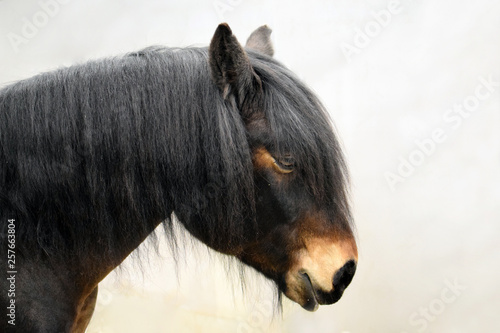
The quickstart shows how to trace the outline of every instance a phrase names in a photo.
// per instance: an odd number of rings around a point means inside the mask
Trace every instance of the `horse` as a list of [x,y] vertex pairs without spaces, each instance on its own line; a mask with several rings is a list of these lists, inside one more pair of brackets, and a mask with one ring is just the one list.
[[242,47],[226,23],[218,25],[208,47],[183,48],[149,47],[140,51],[62,68],[11,84],[0,90],[0,268],[8,274],[2,278],[1,308],[8,313],[0,322],[0,331],[39,332],[84,332],[94,312],[99,282],[115,268],[159,226],[163,225],[167,239],[173,238],[173,221],[177,220],[188,233],[212,249],[256,270],[275,283],[276,290],[309,311],[338,301],[354,276],[358,257],[349,198],[349,178],[347,165],[330,117],[318,97],[288,69],[275,59],[270,28],[263,26],[254,31]]

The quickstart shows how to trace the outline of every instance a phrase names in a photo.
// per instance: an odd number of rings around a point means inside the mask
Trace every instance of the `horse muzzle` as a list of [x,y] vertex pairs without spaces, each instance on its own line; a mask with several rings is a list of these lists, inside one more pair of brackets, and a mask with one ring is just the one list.
[[335,303],[341,298],[345,290],[352,280],[356,269],[356,264],[352,259],[342,267],[333,277],[333,286],[332,290],[328,292],[324,291],[320,288],[316,287],[307,273],[308,272],[303,272],[299,273],[303,283],[304,296],[306,295],[304,303],[300,304],[303,308],[309,311],[313,311],[317,310],[319,305],[327,305]]
[[285,276],[285,281],[284,292],[286,296],[300,305],[305,309],[309,311],[314,311],[318,309],[319,305],[326,305],[335,303],[341,298],[345,290],[351,282],[354,276],[357,265],[357,249],[353,239],[349,239],[344,241],[338,242],[328,245],[317,241],[312,244],[298,256],[298,261]]

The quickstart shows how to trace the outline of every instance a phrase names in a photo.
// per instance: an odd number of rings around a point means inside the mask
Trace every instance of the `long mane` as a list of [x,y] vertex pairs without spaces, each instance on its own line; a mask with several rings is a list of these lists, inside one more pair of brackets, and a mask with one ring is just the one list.
[[[149,225],[162,221],[169,227],[174,212],[184,224],[191,223],[191,229],[204,230],[213,244],[230,247],[235,246],[255,230],[254,186],[251,154],[244,122],[236,109],[224,100],[210,78],[207,49],[201,48],[173,49],[167,48],[150,48],[124,56],[96,61],[43,74],[0,89],[0,215],[2,232],[6,232],[6,218],[19,219],[17,230],[21,252],[39,249],[54,255],[70,250],[76,255],[85,255],[89,248],[99,246],[112,258],[116,247],[127,242],[130,234],[147,232]],[[309,89],[279,63],[267,57],[249,53],[253,67],[262,80],[266,114],[272,135],[270,144],[280,150],[292,152],[301,168],[301,175],[319,200],[327,200],[340,218],[351,221],[347,198],[347,172],[340,148],[323,106]]]

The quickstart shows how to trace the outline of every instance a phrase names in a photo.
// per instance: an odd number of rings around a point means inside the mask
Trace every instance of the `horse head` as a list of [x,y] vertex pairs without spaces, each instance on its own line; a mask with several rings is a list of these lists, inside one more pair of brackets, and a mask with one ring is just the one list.
[[244,242],[229,253],[274,281],[286,296],[308,310],[315,311],[319,304],[331,304],[338,301],[353,278],[358,258],[347,194],[348,176],[343,156],[326,112],[314,94],[287,69],[272,58],[274,52],[270,38],[271,30],[265,26],[259,28],[249,37],[245,49],[237,40],[227,24],[221,24],[217,29],[209,47],[209,65],[212,78],[229,108],[237,108],[245,125],[253,168],[254,190],[254,228],[250,228]]

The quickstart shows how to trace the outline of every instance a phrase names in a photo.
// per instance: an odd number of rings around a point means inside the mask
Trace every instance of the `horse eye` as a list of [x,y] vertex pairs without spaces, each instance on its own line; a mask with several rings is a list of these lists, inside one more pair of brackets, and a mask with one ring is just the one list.
[[276,168],[275,168],[277,172],[284,173],[290,173],[294,170],[295,166],[295,162],[294,158],[290,155],[285,155],[278,158],[275,158],[274,164]]

